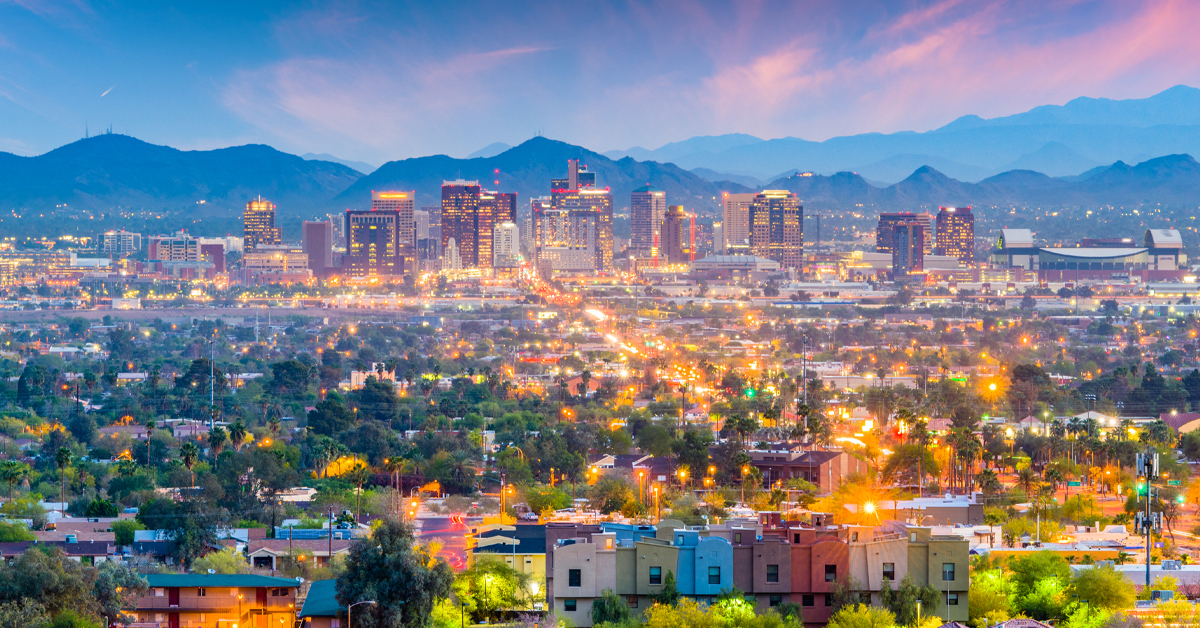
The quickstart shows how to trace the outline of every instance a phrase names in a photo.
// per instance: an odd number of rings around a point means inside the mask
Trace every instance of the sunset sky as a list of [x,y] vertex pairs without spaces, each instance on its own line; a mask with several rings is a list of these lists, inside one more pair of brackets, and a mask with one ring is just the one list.
[[694,136],[739,132],[767,138],[791,136],[814,140],[865,132],[926,131],[969,113],[991,118],[1080,97],[1143,98],[1177,84],[1200,85],[1200,3],[1181,2],[1084,1],[782,2],[689,3],[660,0],[641,2],[350,2],[342,3],[198,2],[192,3],[0,0],[0,150],[32,156],[107,127],[155,143],[195,150],[262,142],[292,153],[321,152],[372,163],[439,152],[461,157],[494,141],[516,144],[538,133],[597,150],[652,147]]

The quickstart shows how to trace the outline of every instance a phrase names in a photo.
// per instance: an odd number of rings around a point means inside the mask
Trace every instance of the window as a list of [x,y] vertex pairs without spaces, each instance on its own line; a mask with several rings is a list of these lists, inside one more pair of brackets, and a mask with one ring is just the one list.
[[239,593],[239,589],[237,588],[232,588],[231,587],[230,592],[231,597],[237,597]]
[[568,612],[573,612],[577,610],[577,600],[573,599],[565,599],[564,602],[564,610]]
[[781,605],[782,601],[782,595],[769,595],[769,607],[776,607]]
[[770,564],[766,566],[766,582],[771,583],[779,583],[779,565],[775,564]]
[[272,597],[288,597],[288,590],[285,588],[274,588],[271,593]]
[[609,538],[605,540],[605,545],[606,549],[613,549],[614,539],[610,538]]
[[633,609],[638,609],[638,600],[637,596],[628,596],[626,601],[628,608]]
[[738,532],[739,533],[734,533],[734,543],[737,544],[741,544],[742,542],[742,533]]
[[682,546],[684,542],[684,537],[681,535],[677,535],[676,538],[676,545]]
[[955,563],[943,563],[943,581],[955,581]]
[[568,572],[568,587],[581,587],[581,569],[569,569]]
[[662,576],[661,567],[653,566],[649,568],[649,585],[658,585],[662,584]]
[[708,584],[713,585],[721,585],[721,568],[718,566],[710,566],[708,569]]
[[335,618],[330,620],[330,628],[341,628],[340,621],[340,619]]
[[833,598],[832,594],[824,594],[824,606],[828,607],[832,607],[833,603]]
[[165,596],[165,588],[154,588],[153,591],[153,595],[156,597],[160,597]]
[[825,576],[824,578],[825,582],[835,582],[837,579],[837,565],[825,565]]
[[947,606],[957,606],[959,603],[959,598],[958,593],[949,593],[947,597]]
[[856,531],[851,533],[851,542],[858,542],[859,538],[859,533]]
[[815,607],[815,596],[811,594],[805,594],[801,596],[801,607]]
[[800,544],[800,536],[799,532],[794,534],[794,539],[793,543],[796,544]]
[[893,581],[895,580],[895,563],[883,563],[883,577]]
[[206,589],[204,588],[198,588],[197,591],[197,597],[206,597]]

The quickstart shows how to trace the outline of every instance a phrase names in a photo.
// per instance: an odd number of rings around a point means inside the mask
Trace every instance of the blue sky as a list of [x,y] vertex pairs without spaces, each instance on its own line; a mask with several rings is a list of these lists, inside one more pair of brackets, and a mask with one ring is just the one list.
[[969,113],[992,117],[1084,96],[1139,99],[1180,83],[1200,86],[1200,44],[1191,31],[1200,14],[1194,3],[1067,0],[1016,1],[682,2],[219,2],[178,3],[0,0],[0,150],[36,155],[108,126],[150,142],[194,150],[262,142],[293,153],[325,152],[378,165],[387,160],[437,153],[463,156],[494,141],[516,144],[538,133],[598,150],[659,145],[697,135],[743,132],[765,137],[792,136],[815,140],[862,132],[924,131]]

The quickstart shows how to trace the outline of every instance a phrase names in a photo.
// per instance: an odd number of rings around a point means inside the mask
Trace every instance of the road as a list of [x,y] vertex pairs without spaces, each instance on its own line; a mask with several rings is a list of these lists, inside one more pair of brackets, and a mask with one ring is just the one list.
[[466,555],[467,541],[466,536],[470,531],[471,526],[480,523],[478,518],[462,518],[456,515],[452,516],[432,515],[418,517],[419,536],[421,540],[436,540],[443,544],[437,555],[445,559],[455,571],[460,571],[466,568]]

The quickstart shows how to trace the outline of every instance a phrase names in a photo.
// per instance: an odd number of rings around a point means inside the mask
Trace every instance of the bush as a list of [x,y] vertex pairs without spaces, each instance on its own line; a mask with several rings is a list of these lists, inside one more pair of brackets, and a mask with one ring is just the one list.
[[10,523],[0,522],[0,542],[9,542],[32,541],[36,540],[36,536],[27,529],[25,525],[18,523]]

